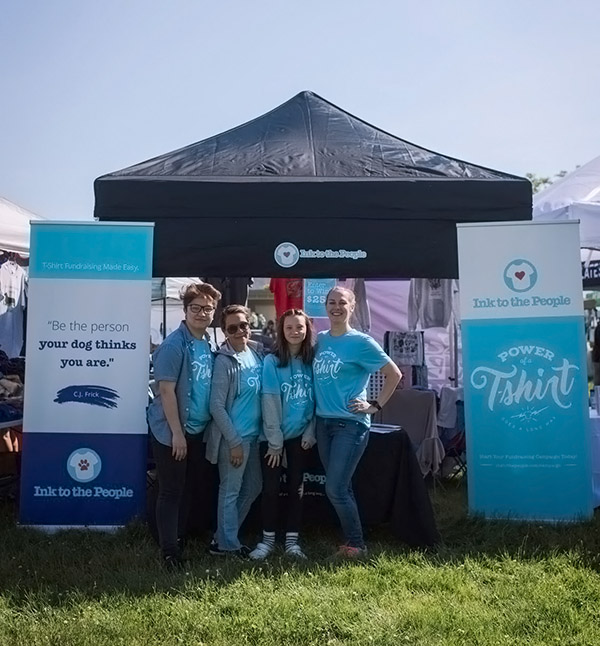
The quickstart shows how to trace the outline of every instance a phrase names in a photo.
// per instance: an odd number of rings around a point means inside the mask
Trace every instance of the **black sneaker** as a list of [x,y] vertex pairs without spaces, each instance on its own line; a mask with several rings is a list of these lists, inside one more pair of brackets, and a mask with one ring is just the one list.
[[185,561],[181,557],[177,556],[168,555],[163,557],[163,565],[165,569],[171,572],[182,571],[185,569]]
[[218,545],[218,544],[215,539],[212,539],[210,543],[208,548],[208,552],[210,555],[217,556],[225,556],[230,552],[223,550],[221,550]]
[[209,545],[208,551],[210,555],[217,556],[235,556],[242,559],[248,559],[251,551],[249,547],[245,546],[241,546],[239,550],[223,550],[219,547],[217,542],[213,539]]

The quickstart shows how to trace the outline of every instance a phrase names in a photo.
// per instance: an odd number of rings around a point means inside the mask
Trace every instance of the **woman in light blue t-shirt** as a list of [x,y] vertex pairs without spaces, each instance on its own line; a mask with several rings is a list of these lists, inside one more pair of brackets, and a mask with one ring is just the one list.
[[220,480],[218,494],[217,517],[217,530],[209,548],[210,553],[217,556],[234,553],[246,557],[251,550],[241,544],[238,536],[239,530],[253,502],[260,493],[262,486],[258,449],[258,439],[262,427],[261,412],[262,347],[250,339],[249,309],[241,305],[233,304],[224,308],[221,315],[221,326],[227,340],[219,349],[215,361],[210,400],[210,409],[213,419],[205,434],[207,459],[218,466]]
[[[356,303],[353,291],[340,287],[335,287],[327,294],[326,307],[331,329],[318,335],[313,366],[316,407],[316,433],[319,452],[326,474],[326,494],[337,512],[346,543],[340,547],[338,554],[345,557],[355,558],[364,555],[366,551],[360,518],[352,489],[352,477],[367,444],[370,424],[370,415],[379,411],[392,395],[401,377],[399,369],[370,336],[352,329],[349,322]],[[366,389],[370,375],[379,370],[384,374],[385,384],[375,401],[366,401]]]

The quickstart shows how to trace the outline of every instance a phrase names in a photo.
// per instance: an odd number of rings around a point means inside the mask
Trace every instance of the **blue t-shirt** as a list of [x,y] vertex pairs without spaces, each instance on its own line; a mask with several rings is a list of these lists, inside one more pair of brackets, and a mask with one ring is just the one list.
[[214,357],[206,340],[194,339],[191,349],[192,384],[189,415],[186,424],[186,432],[190,434],[197,434],[202,432],[210,420],[209,404],[211,383],[214,361]]
[[260,397],[262,377],[262,362],[252,350],[249,348],[242,352],[234,354],[240,365],[239,388],[238,394],[234,400],[230,416],[234,427],[241,437],[247,439],[258,438],[261,428],[261,401]]
[[340,336],[333,336],[327,331],[318,334],[313,366],[316,408],[318,417],[354,419],[370,427],[370,415],[363,413],[352,413],[348,408],[350,401],[356,398],[366,399],[366,389],[370,375],[389,363],[390,359],[372,337],[352,329]]
[[285,441],[299,436],[314,415],[314,404],[312,366],[305,364],[299,357],[292,358],[289,364],[284,367],[280,367],[278,358],[274,355],[269,355],[264,359],[263,370],[263,394],[280,395],[282,404],[282,422],[281,429]]

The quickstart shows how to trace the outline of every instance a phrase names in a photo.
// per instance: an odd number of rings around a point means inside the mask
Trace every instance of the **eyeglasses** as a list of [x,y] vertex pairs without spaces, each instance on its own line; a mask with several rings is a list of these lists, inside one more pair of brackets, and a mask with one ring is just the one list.
[[238,329],[243,332],[246,332],[250,327],[248,322],[243,321],[238,324],[232,324],[227,326],[226,329],[227,334],[232,335],[236,334],[238,331]]
[[205,313],[203,314],[209,315],[214,313],[215,308],[211,306],[204,306],[193,304],[188,306],[188,309],[194,314]]

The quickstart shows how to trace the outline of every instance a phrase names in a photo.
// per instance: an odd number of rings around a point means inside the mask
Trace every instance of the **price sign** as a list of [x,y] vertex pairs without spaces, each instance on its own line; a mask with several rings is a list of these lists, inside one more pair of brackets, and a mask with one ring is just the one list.
[[304,297],[304,310],[310,318],[326,318],[326,297],[328,293],[336,284],[336,279],[304,279],[304,287],[303,291]]

